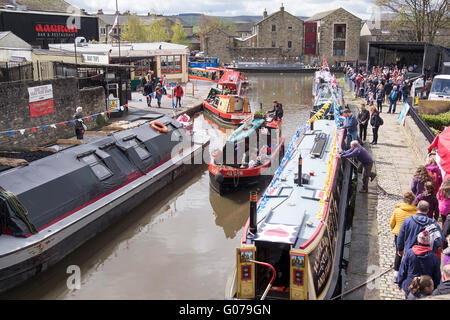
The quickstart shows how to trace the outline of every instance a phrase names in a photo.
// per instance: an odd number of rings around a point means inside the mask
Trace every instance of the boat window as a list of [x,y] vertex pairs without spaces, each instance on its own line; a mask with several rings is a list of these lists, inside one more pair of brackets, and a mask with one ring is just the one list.
[[128,141],[129,142],[131,146],[133,146],[137,153],[141,159],[142,160],[144,160],[150,157],[151,155],[148,151],[144,143],[136,138],[133,139]]
[[104,180],[108,178],[113,175],[112,171],[108,169],[101,159],[96,155],[93,153],[78,159],[81,161],[89,165],[91,165],[90,166],[94,173],[100,180]]

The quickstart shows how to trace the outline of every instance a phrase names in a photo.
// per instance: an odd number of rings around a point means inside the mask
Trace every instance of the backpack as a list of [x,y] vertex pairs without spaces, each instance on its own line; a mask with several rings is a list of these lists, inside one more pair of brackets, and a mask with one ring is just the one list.
[[383,119],[379,116],[378,117],[379,121],[378,119],[378,125],[380,126],[384,124],[384,123]]
[[430,223],[430,224],[426,226],[425,231],[426,229],[429,233],[430,237],[430,245],[433,251],[433,252],[437,252],[442,249],[443,241],[441,237],[441,233],[440,231],[434,223]]

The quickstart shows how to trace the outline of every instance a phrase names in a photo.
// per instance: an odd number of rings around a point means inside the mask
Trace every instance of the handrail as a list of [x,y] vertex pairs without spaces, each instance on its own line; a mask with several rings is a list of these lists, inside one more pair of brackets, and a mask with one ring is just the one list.
[[422,132],[429,143],[432,143],[435,137],[435,135],[426,122],[424,121],[413,107],[410,107],[408,113],[414,121],[418,127],[421,132]]
[[268,293],[276,277],[276,271],[274,267],[270,264],[254,260],[250,260],[250,262],[268,267],[272,270],[272,277],[267,287],[260,300],[264,300]]

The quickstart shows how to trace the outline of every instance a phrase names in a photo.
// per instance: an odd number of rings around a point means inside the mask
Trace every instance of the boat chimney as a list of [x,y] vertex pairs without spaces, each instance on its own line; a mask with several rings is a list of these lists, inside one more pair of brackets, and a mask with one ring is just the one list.
[[257,192],[255,191],[251,191],[250,194],[250,218],[249,231],[254,234],[256,234],[257,230]]
[[311,121],[310,126],[310,130],[313,131],[314,129],[314,121]]
[[302,186],[302,159],[301,152],[298,159],[298,186]]

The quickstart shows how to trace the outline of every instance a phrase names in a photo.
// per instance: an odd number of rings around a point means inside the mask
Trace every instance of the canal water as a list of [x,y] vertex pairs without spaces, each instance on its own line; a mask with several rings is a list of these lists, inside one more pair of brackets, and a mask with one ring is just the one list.
[[[12,290],[0,297],[4,299],[175,299],[223,299],[227,279],[235,263],[235,248],[239,247],[243,229],[249,214],[249,191],[243,191],[222,198],[210,188],[207,165],[199,165],[193,170],[156,194],[131,212],[117,223],[79,248],[56,265],[32,279],[24,285]],[[252,109],[257,110],[262,102],[264,110],[272,109],[272,100],[278,100],[284,108],[283,129],[288,144],[296,128],[308,119],[311,106],[312,74],[249,74],[251,88],[248,94]],[[207,130],[211,138],[211,149],[220,148],[229,133],[200,113],[195,119],[194,130]],[[67,282],[72,273],[68,271],[69,266],[79,266],[81,278],[81,289],[68,289]],[[265,185],[260,185],[260,192],[264,191]]]

